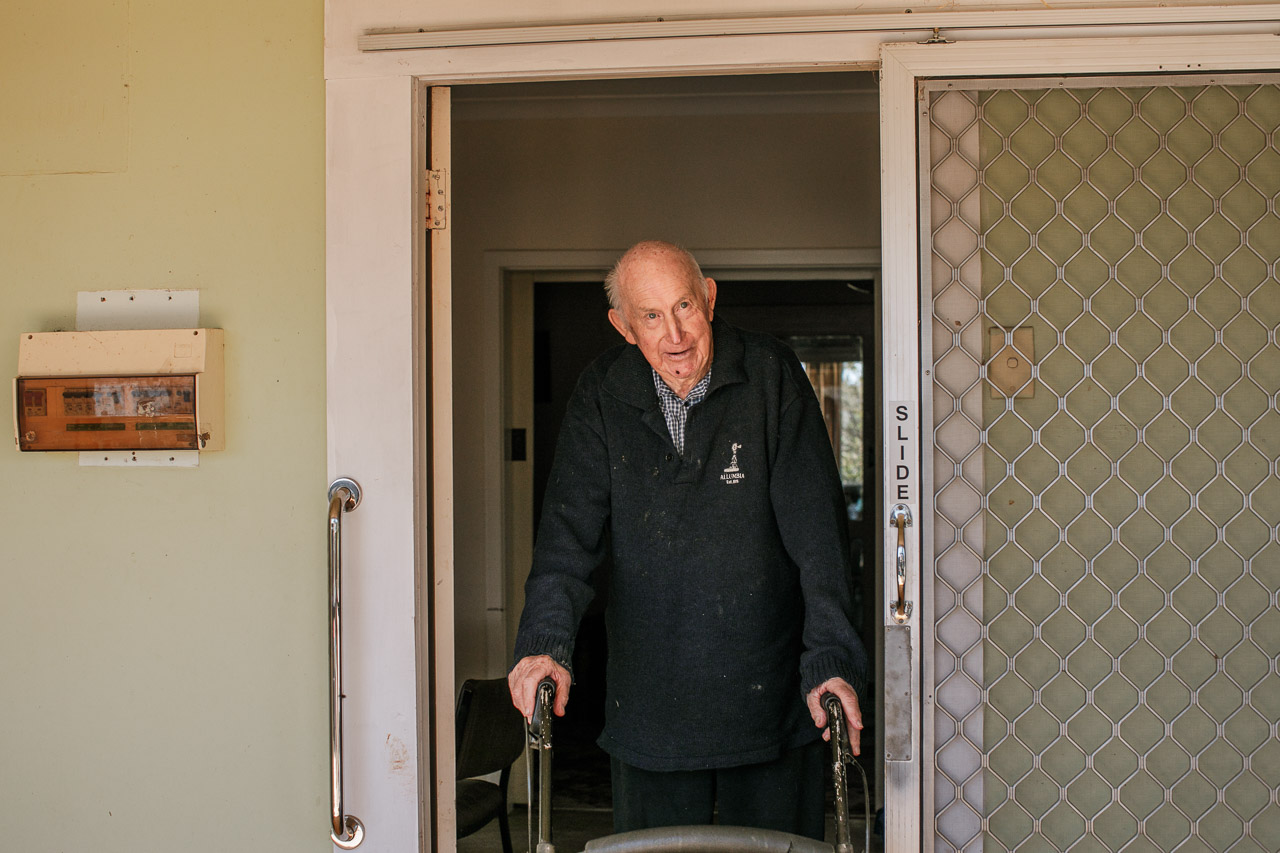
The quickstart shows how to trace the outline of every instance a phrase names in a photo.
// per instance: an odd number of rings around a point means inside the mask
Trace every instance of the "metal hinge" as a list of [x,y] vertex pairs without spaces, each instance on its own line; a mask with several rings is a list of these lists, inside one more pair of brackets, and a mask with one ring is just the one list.
[[427,170],[426,177],[425,222],[427,230],[444,230],[447,226],[447,211],[448,207],[447,188],[447,170]]
[[918,42],[918,44],[926,45],[943,44],[951,44],[955,41],[946,38],[940,34],[940,28],[934,27],[932,30],[932,36],[924,41]]

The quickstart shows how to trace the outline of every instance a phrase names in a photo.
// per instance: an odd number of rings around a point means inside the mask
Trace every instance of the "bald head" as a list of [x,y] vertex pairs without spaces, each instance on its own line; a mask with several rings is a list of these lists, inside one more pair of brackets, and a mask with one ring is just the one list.
[[698,263],[691,253],[676,245],[665,241],[651,240],[635,244],[620,257],[605,277],[604,288],[611,308],[618,311],[622,306],[621,280],[638,264],[643,265],[654,263],[675,265],[694,284],[705,302],[708,297],[706,281]]

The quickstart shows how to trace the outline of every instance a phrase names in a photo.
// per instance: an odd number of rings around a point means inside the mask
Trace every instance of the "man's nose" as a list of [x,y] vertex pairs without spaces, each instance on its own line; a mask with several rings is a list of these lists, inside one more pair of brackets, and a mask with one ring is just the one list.
[[681,340],[683,332],[681,320],[673,314],[668,317],[667,326],[667,335],[670,342],[678,344]]

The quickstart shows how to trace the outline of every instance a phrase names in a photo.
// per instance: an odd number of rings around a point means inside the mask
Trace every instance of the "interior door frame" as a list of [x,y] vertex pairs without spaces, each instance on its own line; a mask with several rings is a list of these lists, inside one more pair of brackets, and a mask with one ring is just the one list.
[[[487,382],[483,391],[485,412],[498,414],[485,419],[489,423],[499,422],[501,430],[488,430],[484,437],[486,664],[489,677],[504,677],[510,666],[510,651],[523,607],[523,578],[516,580],[508,567],[530,565],[533,547],[533,521],[526,511],[533,499],[533,455],[535,446],[532,397],[534,289],[538,283],[571,281],[598,284],[626,247],[611,250],[492,250],[484,253],[485,292],[496,297],[485,305],[486,319],[479,348],[486,363],[486,375],[502,377],[500,382]],[[707,276],[727,280],[823,280],[845,277],[874,281],[878,290],[880,258],[879,248],[821,249],[737,249],[723,250],[691,248]],[[527,464],[513,464],[509,457],[508,435],[511,428],[526,429]],[[528,799],[522,787],[514,786],[508,793],[509,802],[522,805]],[[513,779],[524,776],[523,756],[514,764]],[[883,781],[876,773],[875,785]]]
[[[532,306],[532,288],[538,281],[599,281],[626,247],[618,247],[615,251],[562,250],[486,251],[484,267],[485,292],[493,297],[486,305],[486,320],[480,348],[488,376],[502,377],[503,382],[486,384],[483,394],[488,423],[500,423],[504,429],[486,432],[484,458],[486,602],[486,659],[490,677],[503,677],[509,667],[508,650],[523,602],[519,589],[506,574],[507,565],[526,563],[531,559],[532,530],[516,535],[516,552],[508,541],[513,529],[511,492],[529,488],[529,484],[512,481],[511,465],[507,464],[506,429],[517,424],[511,418],[512,399],[508,383],[512,372],[528,368],[530,353],[509,353],[511,333],[518,332],[519,340],[532,339],[532,314],[527,319],[527,328],[513,330],[510,302]],[[880,249],[824,249],[814,250],[764,249],[708,250],[693,248],[702,268],[713,278],[748,280],[833,278],[852,275],[879,281]],[[532,426],[529,422],[528,443],[532,449]]]
[[[886,44],[881,51],[881,140],[884,303],[882,317],[885,348],[882,377],[886,407],[893,401],[922,401],[919,336],[927,333],[921,323],[921,229],[928,220],[928,188],[919,185],[917,122],[919,114],[917,84],[921,78],[1031,76],[1068,69],[1074,74],[1166,74],[1205,73],[1209,83],[1213,72],[1268,70],[1280,66],[1280,44],[1274,36],[1241,35],[1134,38],[1045,39],[995,42],[965,42],[940,45]],[[886,851],[922,850],[934,811],[932,786],[922,782],[930,777],[933,758],[932,716],[922,712],[932,706],[933,636],[931,597],[922,594],[919,528],[907,548],[907,598],[920,603],[909,618],[913,640],[910,655],[912,724],[910,759],[886,761]],[[929,463],[929,455],[921,452],[919,464],[913,466],[907,483],[914,517],[919,517],[921,480],[919,465]],[[889,590],[894,562],[893,546],[887,538],[884,556],[886,586]],[[925,448],[925,435],[918,418],[914,421],[916,448]],[[895,462],[893,442],[886,442],[885,471]],[[892,506],[891,485],[886,479],[885,506]]]

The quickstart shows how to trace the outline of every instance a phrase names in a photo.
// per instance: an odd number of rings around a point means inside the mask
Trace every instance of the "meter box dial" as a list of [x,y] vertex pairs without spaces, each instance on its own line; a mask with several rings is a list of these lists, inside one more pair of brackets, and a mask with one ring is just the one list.
[[21,451],[149,450],[219,450],[225,446],[223,407],[223,341],[221,329],[162,330],[28,333],[20,337],[19,374],[14,385],[16,444]]

